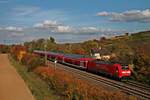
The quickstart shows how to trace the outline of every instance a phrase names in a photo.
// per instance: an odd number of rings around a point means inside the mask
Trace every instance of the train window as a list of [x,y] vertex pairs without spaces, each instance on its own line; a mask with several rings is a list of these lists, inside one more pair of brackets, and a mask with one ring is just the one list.
[[113,64],[111,62],[102,60],[95,60],[93,61],[97,64]]
[[102,61],[96,61],[96,64],[104,64],[104,62]]
[[63,56],[73,58],[84,58],[84,56],[83,55],[73,54],[66,54]]

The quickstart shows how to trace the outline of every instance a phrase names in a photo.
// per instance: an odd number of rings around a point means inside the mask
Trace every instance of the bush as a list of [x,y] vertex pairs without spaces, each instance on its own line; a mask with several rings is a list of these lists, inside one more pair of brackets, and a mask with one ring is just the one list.
[[9,53],[10,51],[10,47],[7,45],[1,45],[0,43],[0,53]]
[[32,54],[25,54],[21,61],[22,63],[23,64],[27,66],[28,71],[31,71],[35,68],[39,66],[44,65],[45,62],[44,59],[39,57],[39,56]]
[[19,59],[21,55],[22,50],[23,51],[26,52],[26,47],[25,46],[17,45],[13,45],[11,48],[10,52],[12,56],[15,60],[21,60]]

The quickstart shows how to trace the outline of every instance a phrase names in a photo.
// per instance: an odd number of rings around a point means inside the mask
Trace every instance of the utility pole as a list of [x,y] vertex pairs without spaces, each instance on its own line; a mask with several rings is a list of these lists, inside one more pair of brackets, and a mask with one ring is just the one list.
[[57,65],[56,67],[57,62],[57,58],[55,58],[54,65],[54,70],[56,70],[56,69]]
[[47,39],[45,39],[44,50],[45,48],[45,65],[47,65]]

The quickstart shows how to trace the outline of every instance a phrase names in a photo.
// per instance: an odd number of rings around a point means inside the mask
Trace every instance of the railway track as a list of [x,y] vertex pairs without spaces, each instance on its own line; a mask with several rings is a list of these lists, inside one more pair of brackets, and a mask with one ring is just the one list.
[[146,91],[150,92],[150,86],[140,83],[133,81],[129,81],[125,83],[128,84],[132,86],[136,87],[145,91]]
[[109,86],[114,88],[119,89],[123,92],[128,94],[133,95],[141,99],[146,100],[150,100],[150,94],[149,90],[150,88],[140,84],[139,82],[139,84],[135,84],[135,82],[121,83],[123,82],[116,81],[109,79],[96,75],[94,75],[94,74],[83,71],[70,67],[60,64],[56,64],[58,65],[56,67],[72,73],[79,76],[80,77],[89,81],[93,81],[96,85],[102,85],[102,84],[106,86]]

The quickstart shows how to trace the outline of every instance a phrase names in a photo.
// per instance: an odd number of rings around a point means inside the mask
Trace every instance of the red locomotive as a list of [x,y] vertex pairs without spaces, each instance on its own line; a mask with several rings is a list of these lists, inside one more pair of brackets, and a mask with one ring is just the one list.
[[117,63],[112,63],[108,61],[105,61],[96,59],[89,57],[84,56],[86,55],[69,54],[56,53],[52,52],[48,52],[35,50],[34,53],[39,55],[42,56],[47,55],[47,58],[51,60],[56,60],[60,63],[61,63],[73,66],[74,67],[84,69],[87,71],[91,71],[97,73],[101,73],[117,78],[121,80],[122,79],[129,78],[131,75],[131,71],[128,66],[122,66],[121,64]]

